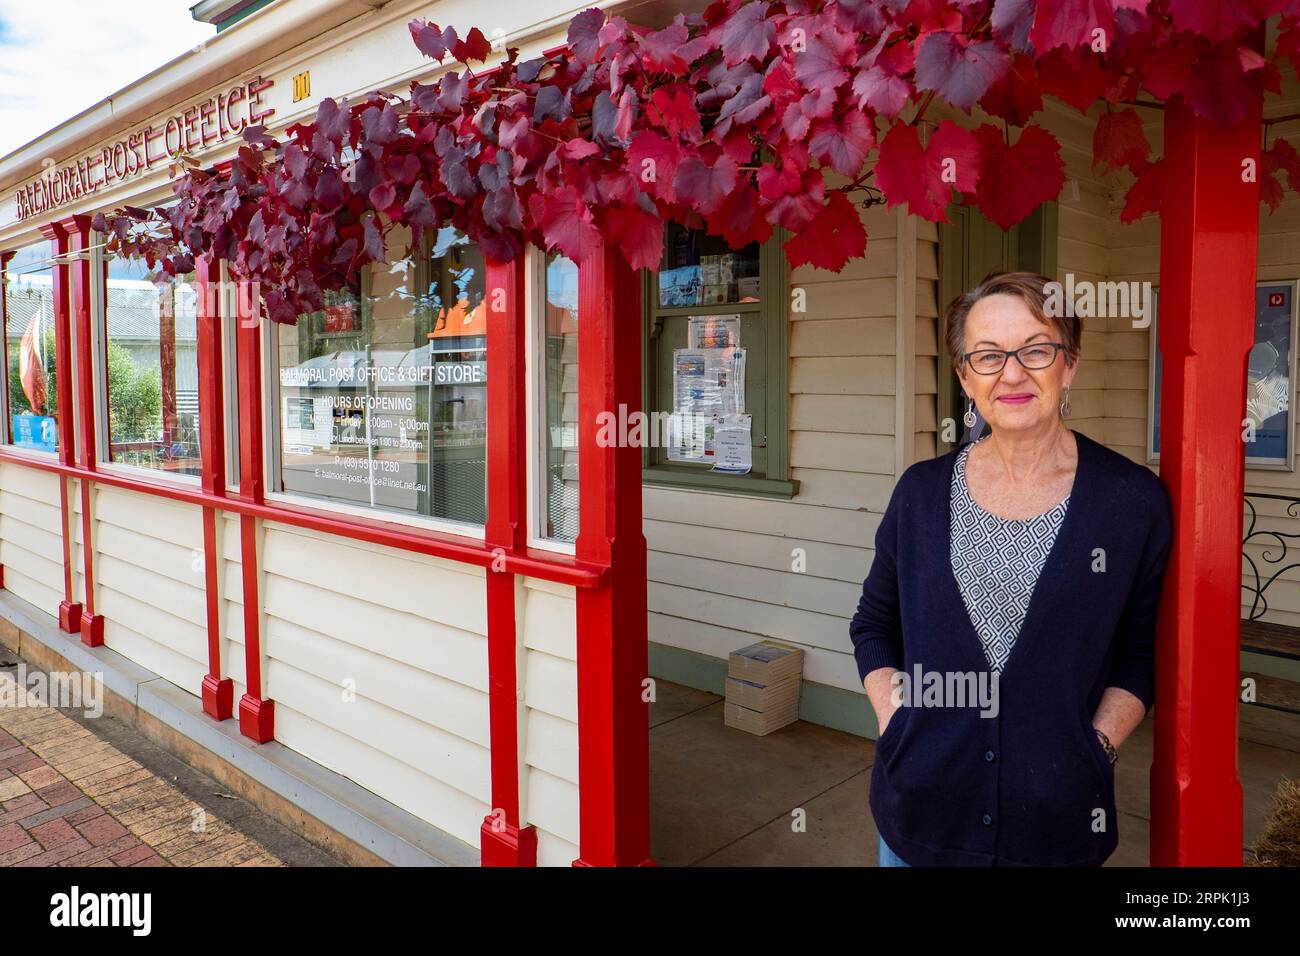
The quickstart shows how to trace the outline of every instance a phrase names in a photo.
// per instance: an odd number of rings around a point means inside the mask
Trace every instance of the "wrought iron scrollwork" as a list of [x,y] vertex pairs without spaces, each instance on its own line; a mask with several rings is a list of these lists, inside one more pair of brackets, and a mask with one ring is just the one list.
[[[1242,584],[1242,588],[1252,596],[1252,605],[1247,620],[1254,621],[1263,617],[1269,609],[1265,591],[1286,571],[1300,566],[1300,561],[1286,562],[1290,540],[1300,539],[1300,534],[1268,529],[1257,528],[1258,515],[1253,500],[1269,500],[1287,502],[1286,517],[1300,518],[1300,499],[1286,495],[1248,492],[1244,496],[1247,513],[1243,537],[1243,557],[1250,570],[1250,574]],[[1269,546],[1259,555],[1268,567],[1277,567],[1265,578],[1261,572],[1261,568],[1246,550],[1246,545],[1269,538]]]

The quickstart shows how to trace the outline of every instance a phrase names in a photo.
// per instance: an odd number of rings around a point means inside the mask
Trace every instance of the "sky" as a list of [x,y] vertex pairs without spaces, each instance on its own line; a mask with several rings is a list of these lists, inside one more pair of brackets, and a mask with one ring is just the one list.
[[0,0],[0,156],[7,155],[64,121],[180,55],[200,46],[215,34],[214,26],[193,20],[189,10],[195,0]]

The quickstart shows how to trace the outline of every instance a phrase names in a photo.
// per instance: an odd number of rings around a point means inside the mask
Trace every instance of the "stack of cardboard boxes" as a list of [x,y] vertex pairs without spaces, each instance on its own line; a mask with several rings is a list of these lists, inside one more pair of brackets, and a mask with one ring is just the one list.
[[802,649],[768,639],[730,653],[724,710],[724,725],[759,735],[765,735],[798,720],[803,656]]

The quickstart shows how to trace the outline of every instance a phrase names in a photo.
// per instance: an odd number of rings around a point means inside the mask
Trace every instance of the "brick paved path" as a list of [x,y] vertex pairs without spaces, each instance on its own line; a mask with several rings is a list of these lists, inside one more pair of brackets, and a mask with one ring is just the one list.
[[0,707],[0,866],[279,866],[283,862],[262,846],[69,717],[52,708],[23,706],[23,696],[16,708]]

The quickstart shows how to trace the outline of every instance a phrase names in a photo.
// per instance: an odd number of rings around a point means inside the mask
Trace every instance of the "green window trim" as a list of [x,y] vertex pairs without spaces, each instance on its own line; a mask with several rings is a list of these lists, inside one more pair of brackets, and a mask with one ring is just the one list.
[[715,474],[706,466],[656,460],[663,450],[649,446],[643,448],[643,484],[790,499],[798,492],[799,482],[789,478],[788,383],[788,266],[782,244],[788,236],[778,227],[771,238],[759,248],[760,302],[659,308],[658,274],[643,269],[643,408],[648,412],[671,411],[671,401],[659,402],[658,397],[670,394],[671,379],[663,380],[664,321],[694,315],[737,314],[755,317],[762,323],[764,362],[746,364],[746,411],[754,416],[754,471],[744,476]]

